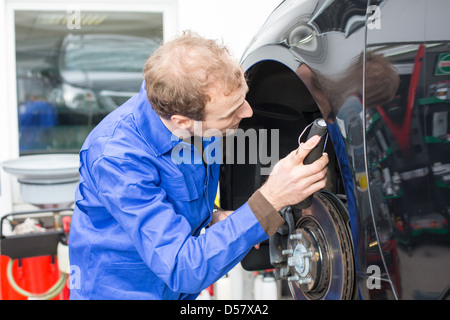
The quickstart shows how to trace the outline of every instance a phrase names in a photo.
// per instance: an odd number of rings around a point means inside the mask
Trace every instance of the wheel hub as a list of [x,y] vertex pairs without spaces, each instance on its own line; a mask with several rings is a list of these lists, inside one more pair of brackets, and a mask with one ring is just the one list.
[[351,242],[345,221],[342,216],[343,207],[339,206],[339,201],[334,195],[326,193],[319,193],[314,196],[312,204],[309,208],[301,210],[290,208],[285,213],[288,221],[296,221],[290,226],[285,248],[282,252],[284,264],[278,263],[279,274],[285,274],[294,299],[352,299],[354,276],[353,253],[351,249]]
[[[303,278],[309,273],[309,259],[313,254],[312,250],[308,250],[302,242],[299,238],[297,245],[296,245],[292,256],[288,260],[288,265],[294,267],[298,275]],[[291,239],[293,235],[302,235],[299,233],[291,235]]]
[[326,246],[325,241],[318,225],[313,219],[306,218],[301,221],[301,225],[290,235],[289,240],[288,248],[282,252],[287,256],[287,263],[291,270],[288,280],[292,282],[295,286],[303,292],[308,294],[312,299],[322,296],[327,287],[327,281],[329,274],[329,258]]

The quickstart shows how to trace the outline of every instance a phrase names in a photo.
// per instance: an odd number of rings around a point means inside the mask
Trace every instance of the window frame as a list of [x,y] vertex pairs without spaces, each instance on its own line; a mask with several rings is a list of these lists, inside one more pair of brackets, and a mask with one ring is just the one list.
[[[1,77],[4,85],[1,91],[4,103],[1,108],[1,115],[0,120],[2,139],[0,139],[0,147],[2,151],[0,162],[19,157],[19,130],[17,108],[18,108],[17,89],[15,30],[15,12],[20,11],[60,11],[67,12],[68,10],[93,11],[124,12],[130,13],[137,12],[161,12],[163,17],[163,43],[174,37],[178,31],[177,0],[150,0],[146,1],[138,0],[127,1],[126,3],[117,1],[112,3],[100,0],[94,1],[78,1],[75,7],[72,2],[57,0],[48,0],[44,2],[8,0],[2,0],[0,4],[5,4],[0,12],[5,18],[4,27],[5,25],[4,38],[0,39],[5,43],[3,57],[5,71]],[[0,214],[10,212],[14,204],[21,203],[19,192],[19,184],[8,174],[0,172]]]

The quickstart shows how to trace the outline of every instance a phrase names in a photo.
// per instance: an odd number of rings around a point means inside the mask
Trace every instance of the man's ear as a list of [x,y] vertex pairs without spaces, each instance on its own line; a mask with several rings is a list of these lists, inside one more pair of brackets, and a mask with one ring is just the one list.
[[171,118],[172,123],[178,128],[184,130],[191,132],[193,131],[193,128],[194,120],[193,120],[188,117],[181,115],[172,115]]

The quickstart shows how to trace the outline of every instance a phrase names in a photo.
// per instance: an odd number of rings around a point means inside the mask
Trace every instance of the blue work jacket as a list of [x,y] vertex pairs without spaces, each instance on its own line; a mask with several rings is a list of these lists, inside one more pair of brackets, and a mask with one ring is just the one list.
[[[89,135],[80,152],[80,181],[77,189],[69,239],[69,255],[71,267],[70,299],[195,299],[199,293],[224,275],[243,258],[252,246],[268,238],[247,202],[226,219],[207,228],[201,233],[211,220],[213,207],[218,185],[220,163],[202,163],[200,154],[194,146],[178,139],[166,128],[149,103],[143,84],[139,93],[106,117]],[[217,144],[221,139],[204,139],[204,151],[207,157],[218,159],[215,153],[221,151]],[[189,152],[193,161],[179,161],[182,152]]]

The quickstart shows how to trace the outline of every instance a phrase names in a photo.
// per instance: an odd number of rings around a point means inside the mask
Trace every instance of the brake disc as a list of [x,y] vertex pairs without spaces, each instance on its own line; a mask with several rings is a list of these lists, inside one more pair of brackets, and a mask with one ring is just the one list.
[[333,194],[326,192],[317,192],[314,196],[310,207],[302,210],[292,209],[292,215],[296,217],[295,228],[292,228],[288,237],[286,248],[282,253],[286,258],[286,271],[288,283],[293,297],[298,300],[309,299],[324,299],[339,300],[352,299],[355,279],[354,275],[355,271],[351,238],[347,229],[345,207],[341,201]]

